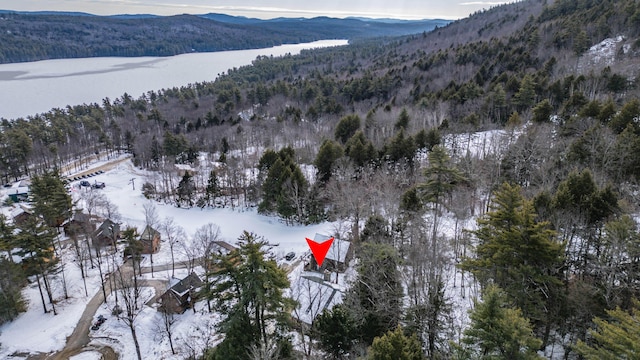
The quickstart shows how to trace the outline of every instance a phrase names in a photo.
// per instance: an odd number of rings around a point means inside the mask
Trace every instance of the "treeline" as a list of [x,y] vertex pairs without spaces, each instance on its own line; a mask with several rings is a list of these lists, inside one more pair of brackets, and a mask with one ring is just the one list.
[[393,36],[429,31],[436,26],[447,24],[442,20],[417,21],[406,23],[388,24],[365,20],[324,18],[257,21],[239,23],[218,21],[195,15],[183,15],[164,17],[118,17],[82,16],[59,14],[21,14],[6,12],[0,15],[0,30],[3,35],[0,39],[0,63],[32,61],[48,59],[117,56],[126,57],[149,56],[168,56],[193,52],[207,52],[271,47],[284,44],[306,42],[324,39],[350,39],[362,37]]

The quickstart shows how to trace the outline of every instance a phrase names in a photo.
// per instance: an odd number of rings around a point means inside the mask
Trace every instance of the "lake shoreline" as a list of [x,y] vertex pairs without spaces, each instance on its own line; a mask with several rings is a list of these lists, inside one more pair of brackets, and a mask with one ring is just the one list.
[[268,48],[215,52],[189,53],[165,57],[107,57],[42,60],[33,62],[13,63],[0,65],[0,87],[4,89],[0,101],[0,118],[11,119],[24,118],[55,109],[81,104],[100,103],[106,98],[116,99],[126,93],[134,97],[138,97],[149,92],[174,87],[184,86],[198,82],[213,81],[221,74],[226,72],[230,69],[248,65],[259,56],[283,56],[289,54],[294,55],[305,49],[348,45],[348,40],[321,40],[308,43],[282,45]]

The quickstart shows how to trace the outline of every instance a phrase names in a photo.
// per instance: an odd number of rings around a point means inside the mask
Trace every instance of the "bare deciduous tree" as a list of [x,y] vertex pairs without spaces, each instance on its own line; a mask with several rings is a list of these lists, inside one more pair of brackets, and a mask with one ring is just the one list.
[[[159,222],[159,220],[156,205],[151,201],[147,201],[143,206],[143,211],[145,219],[145,225],[149,228],[154,230]],[[154,263],[153,258],[154,248],[152,243],[150,246],[150,254],[151,272],[151,276],[154,277]],[[154,241],[150,238],[151,242]]]
[[174,253],[176,246],[181,238],[183,241],[186,237],[186,234],[184,230],[181,226],[177,225],[172,217],[167,217],[160,225],[160,227],[166,237],[166,241],[169,246],[171,254],[172,268],[172,278],[175,274],[175,258]]
[[177,319],[175,316],[174,312],[167,303],[163,302],[158,309],[161,316],[162,322],[160,326],[161,327],[161,331],[167,335],[172,353],[175,355],[176,353],[173,342],[173,325],[176,323]]
[[[193,239],[193,244],[200,252],[199,264],[205,269],[205,278],[204,285],[206,289],[209,289],[211,285],[210,273],[212,261],[212,255],[214,254],[215,246],[215,242],[219,240],[220,235],[220,231],[218,226],[212,223],[208,223],[197,229]],[[208,298],[207,303],[208,310],[211,311],[210,301]]]
[[128,327],[129,327],[135,347],[138,360],[142,360],[139,344],[136,331],[136,320],[142,309],[147,299],[143,299],[140,286],[133,280],[131,275],[128,271],[119,269],[116,275],[120,294],[124,308],[124,314],[121,318]]

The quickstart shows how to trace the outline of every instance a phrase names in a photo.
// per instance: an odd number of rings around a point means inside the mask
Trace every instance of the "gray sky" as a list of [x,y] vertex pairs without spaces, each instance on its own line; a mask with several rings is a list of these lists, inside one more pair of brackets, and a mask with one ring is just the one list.
[[0,9],[26,11],[78,11],[101,15],[124,14],[148,14],[169,15],[186,13],[197,14],[213,12],[267,19],[277,17],[303,17],[326,16],[336,17],[361,16],[379,18],[384,17],[410,19],[436,18],[457,19],[465,17],[478,10],[513,1],[504,1],[492,0],[484,1],[462,0],[324,0],[317,1],[293,0],[245,0],[241,1],[225,0],[107,0],[0,0]]

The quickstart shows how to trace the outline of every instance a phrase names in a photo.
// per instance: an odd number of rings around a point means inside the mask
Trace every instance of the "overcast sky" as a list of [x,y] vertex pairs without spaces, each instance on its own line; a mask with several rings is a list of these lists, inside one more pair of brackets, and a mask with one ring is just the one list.
[[336,17],[359,16],[379,18],[383,17],[409,19],[422,19],[433,18],[456,19],[465,17],[478,10],[513,1],[435,0],[322,0],[318,1],[292,0],[245,0],[241,1],[225,0],[218,1],[214,0],[0,0],[0,9],[26,11],[76,11],[102,15],[123,14],[149,14],[168,15],[188,13],[197,14],[213,12],[267,19],[277,17],[303,17],[326,16]]

